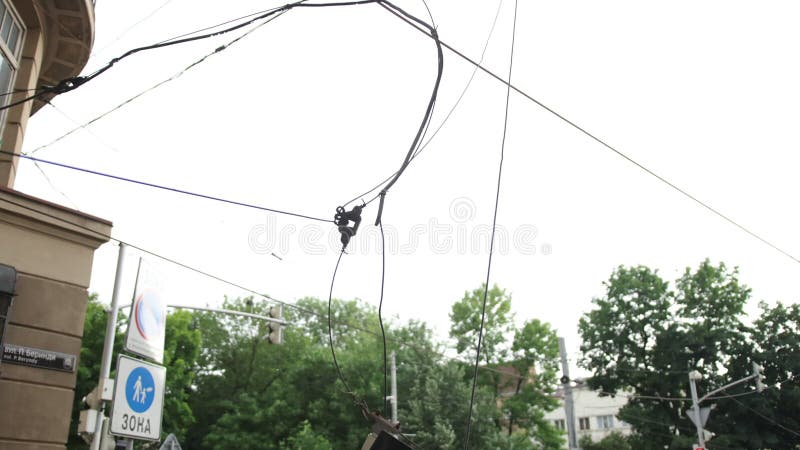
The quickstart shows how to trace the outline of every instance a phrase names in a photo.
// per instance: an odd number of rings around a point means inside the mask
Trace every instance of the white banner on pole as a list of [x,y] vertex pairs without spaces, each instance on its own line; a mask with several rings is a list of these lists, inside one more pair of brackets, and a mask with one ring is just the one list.
[[139,268],[133,302],[131,307],[124,349],[127,351],[159,363],[163,363],[163,356],[165,329],[167,312],[166,303],[160,295],[161,285],[152,267],[140,259]]

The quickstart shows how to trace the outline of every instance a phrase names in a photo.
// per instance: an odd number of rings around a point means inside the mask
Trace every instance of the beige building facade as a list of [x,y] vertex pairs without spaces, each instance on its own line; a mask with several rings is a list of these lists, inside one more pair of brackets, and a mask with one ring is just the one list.
[[[110,222],[24,194],[13,189],[19,162],[17,157],[0,152],[0,342],[3,346],[0,361],[0,450],[63,449],[67,441],[82,337],[88,288],[95,249],[107,241],[111,230]],[[62,80],[78,75],[88,60],[94,37],[94,6],[92,0],[0,0],[0,95],[0,106],[10,105]],[[0,148],[5,152],[20,153],[28,120],[54,94],[48,94],[0,112]]]

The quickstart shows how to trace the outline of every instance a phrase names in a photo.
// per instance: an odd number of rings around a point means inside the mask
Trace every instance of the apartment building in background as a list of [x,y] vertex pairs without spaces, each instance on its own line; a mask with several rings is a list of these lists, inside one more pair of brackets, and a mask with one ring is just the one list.
[[[87,300],[87,292],[95,250],[109,239],[111,222],[25,194],[13,189],[20,158],[9,154],[21,152],[28,120],[56,94],[48,93],[0,112],[0,237],[0,428],[0,450],[39,450],[64,449],[68,436]],[[10,105],[80,73],[88,60],[94,39],[94,4],[92,0],[0,0],[0,106]]]
[[[575,421],[574,425],[579,440],[584,436],[589,436],[595,443],[615,431],[625,435],[630,434],[631,430],[630,425],[619,420],[616,416],[621,408],[627,403],[627,399],[624,395],[610,396],[602,396],[596,391],[591,390],[585,384],[578,382],[572,391],[573,395]],[[567,434],[569,424],[567,423],[563,400],[563,391],[559,390],[557,394],[560,399],[559,408],[545,414],[545,418]]]

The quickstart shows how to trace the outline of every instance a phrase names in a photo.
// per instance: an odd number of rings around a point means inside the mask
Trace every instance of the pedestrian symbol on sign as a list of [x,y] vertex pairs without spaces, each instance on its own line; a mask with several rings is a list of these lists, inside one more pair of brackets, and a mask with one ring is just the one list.
[[142,413],[148,410],[152,404],[155,397],[155,383],[153,377],[145,367],[140,366],[131,371],[126,381],[126,399],[129,407],[134,411],[138,413]]
[[124,355],[120,355],[117,364],[117,383],[115,383],[109,429],[110,434],[124,437],[157,441],[161,436],[161,424],[166,376],[166,369],[162,366],[135,359]]

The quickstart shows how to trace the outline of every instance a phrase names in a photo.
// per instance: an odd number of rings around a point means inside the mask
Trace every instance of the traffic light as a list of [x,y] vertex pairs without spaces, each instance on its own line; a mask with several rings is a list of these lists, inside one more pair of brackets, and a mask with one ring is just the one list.
[[[268,322],[269,333],[267,337],[270,343],[277,344],[283,344],[283,327],[281,323],[277,322]],[[276,319],[282,320],[283,305],[277,305],[270,308],[269,316]]]
[[764,377],[762,373],[764,368],[755,362],[752,362],[753,372],[757,390],[758,392],[762,392],[765,388],[765,386],[763,383]]

